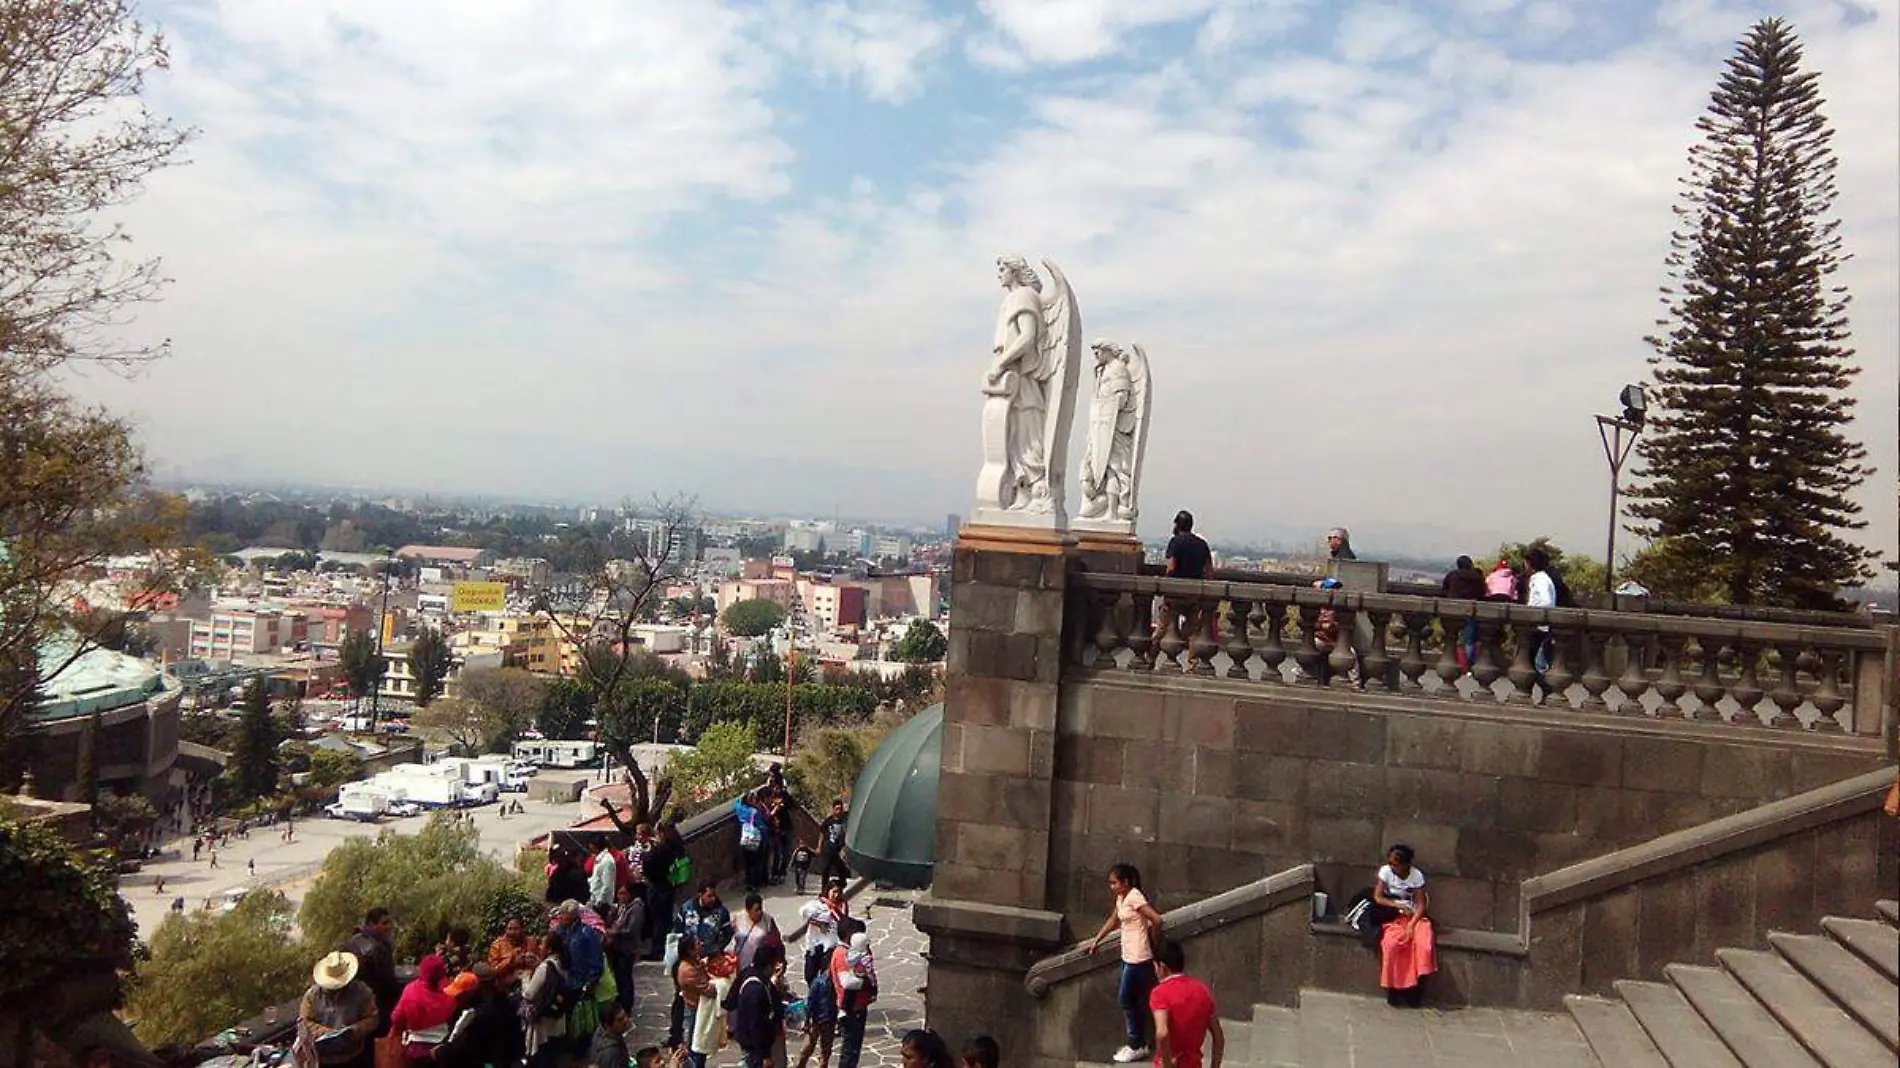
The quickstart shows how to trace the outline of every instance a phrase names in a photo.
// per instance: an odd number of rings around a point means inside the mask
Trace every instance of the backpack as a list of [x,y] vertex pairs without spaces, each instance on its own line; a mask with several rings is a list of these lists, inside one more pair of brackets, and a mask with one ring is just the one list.
[[549,1019],[566,1017],[573,1007],[573,993],[567,987],[565,974],[556,969],[544,984],[533,1002],[534,1015],[539,1018]]
[[752,820],[742,822],[740,830],[740,847],[745,850],[756,850],[762,846],[763,842],[762,832],[757,822]]
[[676,887],[684,885],[693,878],[693,867],[691,857],[683,854],[672,861],[668,873],[668,877],[672,886]]

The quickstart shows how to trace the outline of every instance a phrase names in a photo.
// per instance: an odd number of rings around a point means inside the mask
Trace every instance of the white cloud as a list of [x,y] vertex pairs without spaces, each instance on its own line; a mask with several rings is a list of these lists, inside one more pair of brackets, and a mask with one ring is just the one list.
[[[146,423],[159,459],[365,483],[610,496],[679,486],[717,503],[931,514],[965,508],[974,471],[977,377],[996,304],[989,261],[1006,250],[1058,259],[1078,288],[1087,332],[1144,341],[1157,366],[1148,512],[1192,505],[1215,533],[1349,523],[1373,546],[1427,526],[1598,543],[1605,473],[1589,416],[1641,373],[1683,156],[1725,50],[1752,12],[1674,0],[1662,34],[1609,55],[1533,62],[1479,27],[1456,22],[1395,34],[1383,8],[1346,12],[1336,50],[1244,41],[1216,57],[1161,53],[1144,31],[1165,18],[1203,39],[1219,4],[993,2],[962,45],[1039,71],[1034,82],[1003,79],[1000,109],[965,108],[954,69],[953,42],[839,15],[839,53],[737,3],[582,6],[552,22],[529,8],[238,1],[168,25],[179,55],[167,92],[206,127],[196,166],[165,174],[130,223],[180,282],[138,328],[175,338],[179,355],[133,386],[88,385]],[[1900,299],[1900,36],[1894,0],[1860,23],[1821,0],[1794,9],[1836,120],[1856,340],[1865,361],[1856,434],[1875,451],[1868,543],[1892,547]],[[824,115],[789,116],[774,89],[812,65],[878,99],[912,101],[934,150],[924,165],[808,190],[792,186],[794,155],[823,151]],[[1061,64],[1124,56],[1116,76],[1072,76]],[[887,60],[863,59],[854,33],[891,42]]]
[[824,77],[860,83],[873,99],[898,104],[915,97],[956,33],[959,19],[934,15],[924,0],[834,0],[816,5],[781,3],[773,5],[773,25],[766,38],[798,58],[806,59]]

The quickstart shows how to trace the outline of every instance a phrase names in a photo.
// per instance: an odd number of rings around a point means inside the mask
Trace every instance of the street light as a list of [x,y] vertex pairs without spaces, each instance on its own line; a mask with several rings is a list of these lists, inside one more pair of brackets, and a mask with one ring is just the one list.
[[1620,472],[1644,424],[1646,412],[1646,392],[1640,384],[1629,384],[1619,392],[1618,401],[1622,408],[1621,416],[1595,415],[1600,437],[1611,474],[1610,497],[1604,587],[1606,593],[1614,591],[1615,550],[1620,492]]

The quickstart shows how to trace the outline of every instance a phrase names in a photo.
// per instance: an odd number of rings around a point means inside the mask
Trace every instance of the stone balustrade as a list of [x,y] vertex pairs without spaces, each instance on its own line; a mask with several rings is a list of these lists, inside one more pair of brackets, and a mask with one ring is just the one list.
[[[1086,624],[1065,653],[1069,667],[1216,676],[1269,686],[1348,687],[1395,695],[1569,709],[1590,713],[1690,719],[1782,729],[1879,734],[1888,695],[1882,692],[1893,627],[1816,626],[1578,609],[1539,609],[1507,603],[1312,588],[1272,582],[1206,581],[1083,572],[1072,576],[1068,596]],[[1552,639],[1546,671],[1534,665],[1535,636],[1546,630]],[[1477,656],[1461,666],[1457,640],[1468,633],[1476,640]]]

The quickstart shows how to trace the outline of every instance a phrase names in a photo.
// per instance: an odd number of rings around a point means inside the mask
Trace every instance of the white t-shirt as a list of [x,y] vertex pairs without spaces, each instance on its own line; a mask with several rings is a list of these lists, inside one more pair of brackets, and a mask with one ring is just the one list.
[[807,954],[823,950],[828,952],[839,945],[836,928],[837,917],[828,904],[821,900],[814,900],[801,907],[798,914],[807,923]]
[[1412,902],[1416,892],[1425,886],[1425,877],[1423,872],[1415,866],[1411,867],[1407,875],[1402,878],[1398,876],[1390,865],[1384,865],[1378,870],[1376,878],[1386,897],[1394,902],[1404,911],[1412,911]]

